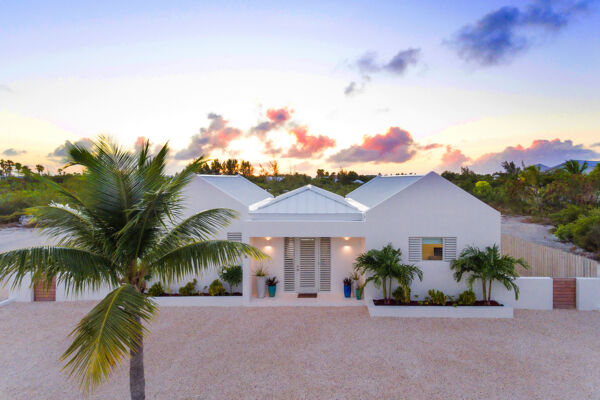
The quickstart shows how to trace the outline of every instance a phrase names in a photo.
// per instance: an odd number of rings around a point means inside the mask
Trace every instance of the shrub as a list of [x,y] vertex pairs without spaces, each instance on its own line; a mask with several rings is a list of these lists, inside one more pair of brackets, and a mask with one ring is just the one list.
[[565,208],[557,212],[553,213],[549,215],[550,219],[555,226],[563,225],[568,224],[575,221],[584,213],[584,209],[576,205],[570,204]]
[[431,288],[428,292],[429,298],[429,303],[444,306],[448,300],[449,299],[447,295],[446,295],[441,291],[436,290]]
[[215,279],[210,285],[208,289],[208,294],[211,296],[221,296],[225,295],[226,291],[221,282],[217,279]]
[[572,241],[573,237],[572,224],[567,224],[565,225],[559,225],[555,231],[554,233],[560,241],[565,242]]
[[149,288],[148,293],[149,296],[160,296],[165,293],[161,283],[159,282],[158,282],[154,284]]
[[407,287],[399,286],[393,291],[392,295],[394,299],[398,302],[403,303],[410,303],[411,290],[410,287]]
[[192,282],[188,282],[185,286],[179,288],[179,294],[183,296],[191,296],[197,293],[195,287],[197,283],[197,281],[195,278]]
[[224,282],[228,284],[230,294],[233,293],[233,287],[241,283],[243,278],[243,271],[241,265],[234,265],[232,266],[223,266],[219,272],[219,276]]
[[562,241],[570,241],[586,250],[593,252],[600,252],[600,210],[594,210],[588,215],[581,215],[573,222],[563,225],[559,225],[554,234]]
[[475,304],[476,300],[475,293],[471,290],[467,290],[459,294],[457,302],[460,305],[471,305]]
[[279,282],[277,278],[278,277],[269,277],[268,279],[267,277],[266,284],[268,286],[276,286],[277,282],[278,284]]

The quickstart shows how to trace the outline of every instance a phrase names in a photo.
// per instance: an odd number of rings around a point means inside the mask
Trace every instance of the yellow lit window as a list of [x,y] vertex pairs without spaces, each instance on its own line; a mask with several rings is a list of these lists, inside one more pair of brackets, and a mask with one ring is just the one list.
[[443,260],[443,238],[422,238],[422,260]]

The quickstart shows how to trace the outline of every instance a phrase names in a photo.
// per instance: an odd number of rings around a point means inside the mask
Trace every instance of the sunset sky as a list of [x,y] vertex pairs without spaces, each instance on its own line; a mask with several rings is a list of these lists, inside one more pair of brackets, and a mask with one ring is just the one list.
[[173,151],[170,168],[174,171],[201,154],[211,157],[248,159],[257,165],[277,158],[285,173],[291,169],[313,175],[317,168],[349,168],[361,173],[385,173],[457,170],[465,164],[481,172],[497,171],[502,160],[553,165],[568,159],[600,159],[600,3],[592,1],[335,1],[171,2],[147,0],[127,3],[22,1],[0,2],[0,157],[32,165],[40,163],[54,171],[64,163],[65,144],[86,142],[100,134],[110,135],[131,148],[141,136],[157,144],[169,141]]

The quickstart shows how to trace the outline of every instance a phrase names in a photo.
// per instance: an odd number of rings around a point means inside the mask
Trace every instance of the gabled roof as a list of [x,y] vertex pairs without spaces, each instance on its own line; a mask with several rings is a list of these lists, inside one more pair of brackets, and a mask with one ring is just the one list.
[[421,179],[424,176],[406,175],[396,175],[392,176],[377,176],[353,191],[349,193],[346,197],[348,199],[354,200],[371,208],[406,188]]
[[250,206],[250,215],[257,219],[271,218],[282,219],[296,219],[299,217],[310,220],[311,216],[321,219],[358,221],[364,218],[363,213],[368,208],[354,200],[348,199],[320,188],[311,185],[307,185],[271,199],[265,199]]
[[248,206],[259,201],[273,197],[270,193],[240,175],[206,175],[200,174],[197,176],[209,183],[245,205]]

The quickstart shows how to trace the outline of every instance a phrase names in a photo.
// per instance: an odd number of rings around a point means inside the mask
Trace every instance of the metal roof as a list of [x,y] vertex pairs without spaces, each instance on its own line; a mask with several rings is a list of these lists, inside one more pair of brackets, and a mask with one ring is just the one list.
[[377,176],[353,191],[346,196],[346,198],[354,200],[371,208],[380,203],[421,179],[423,176],[409,175],[395,175],[393,176]]
[[311,185],[307,185],[271,199],[265,199],[250,206],[250,214],[253,219],[294,219],[300,217],[304,220],[313,218],[319,219],[359,221],[364,219],[363,212],[367,210],[367,207],[354,200],[348,199],[320,188]]
[[240,175],[208,175],[198,174],[197,176],[226,193],[243,204],[248,206],[261,200],[273,198],[271,194],[257,185],[248,180],[244,177]]

